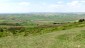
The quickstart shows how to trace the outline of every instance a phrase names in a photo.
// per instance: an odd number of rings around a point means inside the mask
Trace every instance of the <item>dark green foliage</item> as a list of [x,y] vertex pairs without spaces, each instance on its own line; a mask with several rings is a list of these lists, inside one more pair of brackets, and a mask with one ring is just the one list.
[[20,26],[20,23],[7,23],[3,22],[5,23],[0,23],[0,25],[4,25],[15,26]]
[[85,19],[80,19],[79,22],[81,22],[85,21]]
[[11,26],[13,27],[9,27],[8,30],[9,31],[13,33],[14,34],[21,32],[24,32],[25,31],[25,27],[21,26]]
[[0,32],[4,32],[5,31],[1,28],[0,27]]

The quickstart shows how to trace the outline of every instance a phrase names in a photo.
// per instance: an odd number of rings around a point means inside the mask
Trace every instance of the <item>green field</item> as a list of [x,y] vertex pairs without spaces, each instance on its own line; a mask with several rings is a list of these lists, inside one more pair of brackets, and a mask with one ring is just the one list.
[[0,14],[0,48],[85,48],[85,20],[84,21],[80,21],[80,19],[85,19],[85,15],[84,13],[79,13],[81,14],[77,13],[30,13],[26,14]]
[[67,30],[54,32],[41,35],[33,36],[25,36],[27,37],[19,36],[15,36],[17,37],[11,36],[0,38],[0,48],[85,48],[85,27],[81,27],[83,28],[76,28]]
[[81,14],[73,13],[30,13],[28,14],[0,14],[0,22],[29,22],[27,23],[32,22],[32,23],[43,22],[41,23],[49,22],[58,22],[56,23],[63,22],[72,22],[82,18],[85,18],[85,14]]

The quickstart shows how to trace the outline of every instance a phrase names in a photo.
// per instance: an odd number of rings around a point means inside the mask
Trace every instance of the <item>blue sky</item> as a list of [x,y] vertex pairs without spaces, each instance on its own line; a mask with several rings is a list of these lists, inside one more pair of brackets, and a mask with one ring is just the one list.
[[85,0],[0,0],[0,13],[23,13],[36,12],[85,12]]

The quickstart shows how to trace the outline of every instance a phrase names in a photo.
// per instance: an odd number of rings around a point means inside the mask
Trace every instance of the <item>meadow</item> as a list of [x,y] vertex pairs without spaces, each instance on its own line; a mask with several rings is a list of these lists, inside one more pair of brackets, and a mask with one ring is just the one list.
[[29,13],[27,14],[0,14],[0,48],[85,48],[85,40],[84,42],[85,38],[85,21],[78,21],[81,19],[85,19],[85,14],[83,13]]

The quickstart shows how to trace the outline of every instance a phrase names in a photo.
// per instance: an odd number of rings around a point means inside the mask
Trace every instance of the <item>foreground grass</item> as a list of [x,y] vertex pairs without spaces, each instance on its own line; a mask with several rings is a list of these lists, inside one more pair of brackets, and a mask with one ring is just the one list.
[[14,37],[16,36],[12,36],[4,37],[0,38],[0,48],[85,48],[85,27],[79,27],[81,28],[77,28],[66,30],[60,31],[47,33],[45,34],[34,36],[24,36],[26,37],[22,36],[18,36]]

